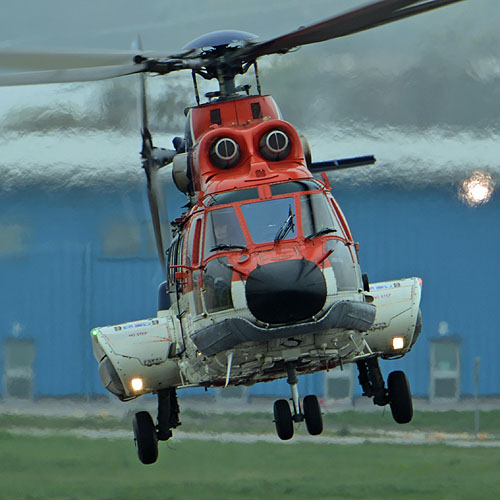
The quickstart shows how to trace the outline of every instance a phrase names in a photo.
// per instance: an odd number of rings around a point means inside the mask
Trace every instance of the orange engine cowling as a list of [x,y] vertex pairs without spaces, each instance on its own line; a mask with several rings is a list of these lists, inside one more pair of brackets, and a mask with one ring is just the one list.
[[[189,131],[188,152],[179,168],[174,163],[174,179],[176,170],[179,178],[183,178],[178,171],[189,170],[188,178],[193,192],[213,193],[247,186],[251,183],[256,184],[306,178],[312,177],[307,168],[301,139],[295,129],[288,123],[280,119],[279,112],[271,96],[257,96],[230,101],[213,103],[192,109],[188,116]],[[182,185],[182,190],[186,189],[185,181]]]

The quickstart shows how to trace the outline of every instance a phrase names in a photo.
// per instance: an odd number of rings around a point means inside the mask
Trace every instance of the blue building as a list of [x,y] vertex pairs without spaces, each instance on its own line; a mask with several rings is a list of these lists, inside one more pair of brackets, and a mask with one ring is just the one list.
[[[2,277],[0,327],[0,371],[3,375],[2,395],[14,394],[37,397],[104,394],[90,346],[89,332],[92,327],[150,317],[156,313],[157,287],[162,278],[152,234],[144,184],[123,183],[54,189],[47,185],[11,189],[0,194],[0,268]],[[455,189],[448,187],[404,190],[388,185],[350,187],[343,181],[333,191],[349,222],[355,238],[359,241],[362,268],[372,282],[415,276],[423,278],[422,310],[424,322],[423,332],[413,350],[401,360],[381,362],[383,370],[405,369],[409,377],[414,395],[429,396],[431,341],[448,325],[450,339],[460,338],[460,395],[470,395],[473,391],[473,366],[476,355],[481,358],[481,395],[500,395],[500,381],[497,354],[500,350],[500,333],[495,315],[499,297],[500,271],[498,265],[500,198],[493,196],[489,203],[473,208],[458,200]],[[250,395],[289,394],[285,381],[270,383],[250,387]],[[322,394],[324,389],[324,374],[316,374],[302,379],[302,390]],[[174,215],[185,201],[179,193],[169,195],[169,214]]]

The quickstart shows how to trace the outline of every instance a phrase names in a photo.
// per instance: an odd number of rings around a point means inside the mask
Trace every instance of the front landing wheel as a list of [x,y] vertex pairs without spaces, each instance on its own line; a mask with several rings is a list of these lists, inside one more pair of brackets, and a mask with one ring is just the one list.
[[408,379],[403,371],[394,371],[389,374],[387,381],[389,398],[389,402],[394,420],[398,423],[401,424],[409,423],[411,421],[413,414],[412,398]]
[[318,435],[322,433],[323,429],[323,422],[321,410],[318,399],[315,395],[309,395],[304,397],[303,403],[303,407],[304,417],[309,434],[314,435]]
[[275,401],[274,406],[274,420],[278,436],[283,440],[288,440],[292,438],[294,433],[293,419],[291,413],[290,406],[287,400],[282,399]]
[[133,422],[134,439],[139,459],[144,464],[151,464],[157,461],[158,455],[158,443],[156,430],[151,416],[148,412],[142,411],[135,414]]

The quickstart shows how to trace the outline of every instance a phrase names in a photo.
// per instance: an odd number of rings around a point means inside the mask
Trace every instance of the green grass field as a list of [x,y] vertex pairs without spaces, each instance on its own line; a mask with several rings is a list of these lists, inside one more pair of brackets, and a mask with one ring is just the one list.
[[463,449],[436,445],[422,446],[376,445],[336,446],[305,444],[226,444],[191,441],[174,442],[162,447],[159,462],[152,466],[143,466],[137,462],[132,442],[54,437],[49,438],[14,436],[2,433],[0,437],[0,499],[163,499],[333,499],[366,498],[443,499],[498,498],[500,494],[500,449]]
[[[138,462],[132,440],[91,439],[63,436],[38,437],[11,434],[2,430],[0,434],[0,500],[42,499],[61,500],[80,499],[123,500],[188,499],[192,500],[275,499],[493,499],[500,498],[500,448],[458,448],[442,444],[414,445],[381,444],[341,445],[304,443],[276,444],[266,443],[244,444],[175,440],[160,444],[160,459],[155,465],[145,466]],[[471,431],[474,416],[467,412],[417,413],[409,426],[396,426],[389,415],[347,412],[325,416],[326,434],[349,434],[357,428],[367,428],[453,432]],[[184,412],[182,431],[274,432],[269,415],[261,414],[220,415]],[[98,429],[130,429],[130,419],[120,420],[109,417],[60,419],[47,417],[0,415],[0,428],[15,427],[22,432],[22,428],[63,429],[91,428]],[[500,412],[482,412],[482,430],[493,436],[500,434]],[[306,433],[302,427],[297,434]]]
[[164,500],[171,499],[209,500],[238,499],[464,499],[494,499],[500,497],[500,448],[473,448],[467,449],[438,445],[415,446],[375,444],[352,445],[296,444],[227,444],[186,440],[162,443],[159,462],[149,467],[139,463],[131,440],[96,440],[68,437],[39,437],[17,436],[1,432],[0,437],[0,496],[1,500],[40,499]]

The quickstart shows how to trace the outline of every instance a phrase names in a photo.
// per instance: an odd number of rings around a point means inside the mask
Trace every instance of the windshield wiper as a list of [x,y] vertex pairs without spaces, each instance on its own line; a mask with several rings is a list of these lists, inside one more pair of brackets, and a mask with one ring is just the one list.
[[337,230],[333,228],[324,228],[306,237],[306,240],[312,239],[316,237],[328,234],[337,232]]
[[220,244],[210,249],[210,252],[212,252],[220,250],[228,250],[237,249],[248,250],[246,246],[241,245],[229,244]]
[[276,234],[274,241],[275,243],[281,240],[286,238],[286,237],[291,231],[295,230],[295,224],[294,222],[295,216],[292,211],[292,207],[290,203],[289,208],[289,213],[287,218],[284,223],[281,227]]

